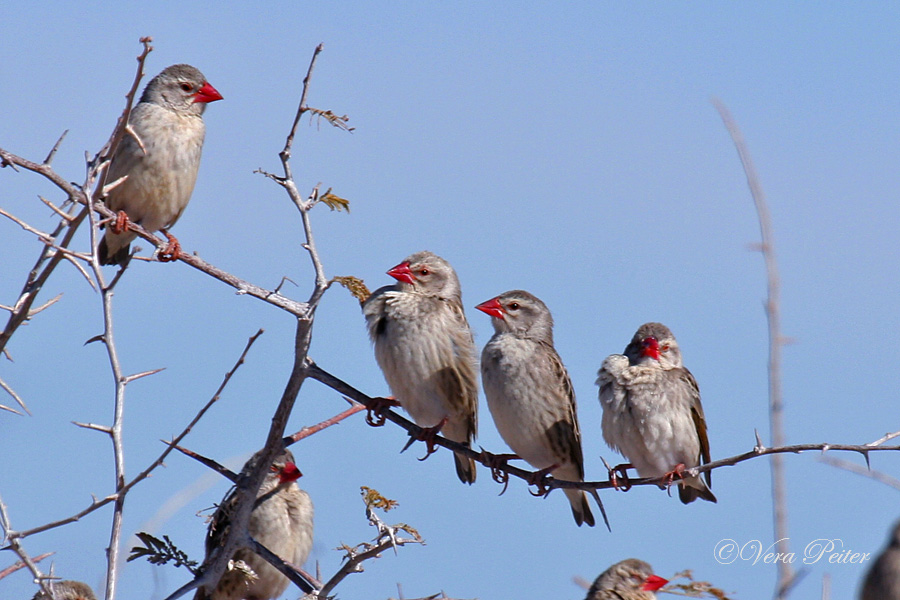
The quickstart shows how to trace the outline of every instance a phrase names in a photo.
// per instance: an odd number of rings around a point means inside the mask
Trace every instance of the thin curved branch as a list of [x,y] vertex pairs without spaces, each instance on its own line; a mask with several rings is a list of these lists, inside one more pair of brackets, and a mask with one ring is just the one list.
[[[770,430],[773,446],[783,446],[785,441],[781,379],[781,352],[784,341],[780,327],[780,287],[771,218],[764,192],[744,138],[740,130],[727,107],[719,99],[713,99],[713,103],[731,137],[740,158],[758,217],[761,237],[760,250],[764,259],[767,281],[767,297],[765,308],[767,320],[769,344],[768,374],[769,380],[769,410]],[[773,508],[773,526],[778,554],[785,555],[789,553],[788,517],[785,470],[780,456],[774,456],[771,465]],[[793,570],[789,561],[777,561],[778,576],[775,598],[779,600],[785,598],[794,578]]]
[[[829,451],[856,452],[864,455],[876,451],[900,451],[900,446],[873,445],[873,443],[859,445],[855,444],[813,443],[771,447],[765,447],[758,439],[754,449],[744,453],[710,462],[701,466],[685,469],[685,476],[693,476],[722,467],[735,465],[745,461],[764,456],[775,456],[788,453],[795,454],[811,451],[825,452]],[[437,434],[434,438],[434,444],[468,457],[490,469],[499,471],[526,481],[533,481],[536,472],[505,464],[497,465],[485,451],[477,452],[461,444]],[[375,407],[375,400],[318,366],[312,359],[308,359],[308,376],[331,388],[337,392],[367,407]],[[556,488],[569,489],[579,489],[587,491],[615,488],[610,481],[596,481],[574,482],[546,476],[541,483],[546,492]],[[402,428],[413,438],[417,438],[424,429],[391,410],[384,410],[381,414],[389,421]],[[632,485],[665,485],[669,480],[664,477],[632,479],[628,481]]]

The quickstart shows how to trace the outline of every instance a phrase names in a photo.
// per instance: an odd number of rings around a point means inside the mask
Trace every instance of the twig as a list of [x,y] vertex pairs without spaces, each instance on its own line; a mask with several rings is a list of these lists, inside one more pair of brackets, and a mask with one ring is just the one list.
[[879,446],[885,442],[900,436],[900,430],[895,432],[886,434],[885,436],[866,445],[873,446]]
[[301,430],[294,434],[285,438],[285,445],[289,446],[297,442],[339,422],[358,412],[366,409],[365,405],[359,403],[353,402],[353,406],[339,414],[332,417],[315,425],[307,427],[303,427]]
[[[0,580],[13,573],[27,566],[23,561],[19,561],[0,571]],[[37,563],[46,558],[53,555],[55,552],[47,552],[32,558],[33,563]]]
[[39,584],[42,590],[50,597],[52,596],[44,578],[45,576],[36,564],[37,560],[31,558],[22,546],[15,531],[12,529],[10,520],[8,510],[1,496],[0,499],[0,528],[3,532],[2,538],[8,542],[7,548],[13,551],[20,559],[23,564],[27,567]]
[[849,461],[844,460],[831,457],[824,456],[819,458],[820,461],[834,467],[849,471],[878,481],[896,489],[900,491],[900,480],[885,473],[858,465]]
[[[21,397],[6,383],[0,377],[0,387],[10,395],[27,414],[31,414]],[[22,414],[16,410],[0,404],[0,408],[16,414]]]
[[[785,441],[781,381],[781,351],[784,341],[780,328],[780,288],[770,214],[760,182],[741,131],[725,105],[717,99],[712,99],[732,139],[742,163],[758,217],[761,236],[760,249],[764,259],[767,277],[767,300],[765,306],[768,326],[769,348],[768,373],[769,377],[769,405],[770,429],[773,446],[783,446]],[[780,456],[776,455],[771,462],[774,530],[777,550],[782,556],[789,554],[789,542],[786,485],[783,462]],[[789,561],[777,561],[778,577],[775,596],[776,600],[783,600],[794,576]]]
[[238,481],[239,475],[218,462],[188,449],[163,440],[160,441],[170,446],[187,456],[194,459],[228,479],[234,484]]
[[267,561],[277,569],[306,594],[312,593],[315,589],[314,583],[309,580],[306,575],[302,573],[293,565],[285,561],[256,540],[251,537],[251,547],[254,552]]
[[[389,526],[378,517],[368,499],[369,493],[374,493],[375,498],[389,506],[395,505],[395,503],[382,497],[376,491],[363,488],[364,496],[367,500],[366,514],[370,524],[377,529],[378,534],[372,543],[363,543],[351,548],[347,546],[342,546],[346,552],[344,564],[340,568],[324,585],[313,594],[314,598],[326,599],[339,583],[350,574],[363,571],[362,564],[367,560],[378,557],[383,551],[392,548],[396,551],[397,547],[412,543],[424,545],[424,541],[416,530],[406,525],[399,525]],[[405,538],[398,535],[399,530],[411,534],[412,538]]]

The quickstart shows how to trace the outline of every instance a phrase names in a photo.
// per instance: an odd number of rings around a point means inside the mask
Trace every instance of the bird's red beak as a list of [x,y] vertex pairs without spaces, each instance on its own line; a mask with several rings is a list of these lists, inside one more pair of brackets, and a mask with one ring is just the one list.
[[641,589],[645,591],[655,591],[661,588],[668,583],[668,580],[663,578],[656,575],[650,575],[646,580]]
[[658,361],[660,360],[660,353],[658,340],[654,337],[651,336],[644,339],[642,342],[643,347],[641,352],[642,356],[649,357]]
[[205,82],[203,86],[194,94],[194,103],[208,103],[223,99],[223,97],[212,85],[207,82]]
[[415,284],[415,279],[411,271],[409,262],[403,262],[390,269],[387,274],[393,277],[399,281],[411,284]]
[[287,483],[295,481],[303,475],[293,462],[286,462],[279,475],[280,481],[282,483]]
[[496,297],[476,306],[477,309],[495,318],[504,319],[505,312],[498,298]]

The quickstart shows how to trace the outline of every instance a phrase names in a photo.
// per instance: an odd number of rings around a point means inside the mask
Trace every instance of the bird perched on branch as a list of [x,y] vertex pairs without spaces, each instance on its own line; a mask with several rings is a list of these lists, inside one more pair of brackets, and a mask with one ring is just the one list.
[[222,96],[194,66],[178,64],[166,68],[149,82],[130,114],[127,128],[112,158],[105,181],[111,185],[121,178],[128,176],[109,191],[105,203],[109,209],[120,212],[115,222],[110,224],[97,250],[101,265],[120,264],[129,256],[129,245],[136,235],[126,230],[126,219],[135,222],[151,232],[162,230],[169,240],[169,245],[160,256],[161,260],[176,260],[180,252],[180,244],[167,231],[179,218],[190,200],[197,176],[205,134],[205,127],[202,116],[207,103],[221,100]]
[[[477,425],[477,391],[476,358],[473,337],[462,306],[460,285],[456,272],[446,260],[428,251],[421,251],[410,256],[387,272],[398,282],[375,291],[363,305],[369,335],[374,345],[376,359],[395,398],[420,427],[428,428],[424,435],[433,437],[439,430],[446,438],[469,447],[475,437]],[[462,482],[472,484],[476,478],[475,463],[461,454],[454,454],[457,476]]]
[[90,587],[86,584],[79,581],[69,580],[49,582],[50,589],[54,593],[52,598],[41,589],[31,600],[96,600],[95,595]]
[[[543,302],[528,292],[515,289],[476,306],[491,317],[495,333],[483,350],[481,360],[482,381],[491,414],[501,436],[516,454],[537,469],[547,470],[560,479],[583,482],[583,458],[574,391],[568,374],[553,345],[551,313]],[[593,526],[595,522],[583,490],[565,489],[575,519],[579,527],[583,523]]]
[[893,529],[886,548],[877,558],[871,566],[864,580],[859,600],[900,600],[900,522],[898,522]]
[[710,455],[706,424],[701,404],[698,385],[690,371],[683,366],[680,349],[670,329],[661,323],[646,323],[639,328],[622,355],[612,355],[606,358],[598,373],[599,399],[603,409],[602,430],[604,438],[610,447],[624,455],[630,463],[619,468],[633,466],[641,477],[660,477],[666,475],[674,480],[680,477],[679,496],[684,505],[699,498],[716,503],[716,498],[710,490],[711,472],[705,472],[706,483],[699,476],[681,478],[683,470],[710,462]]
[[590,589],[585,600],[654,600],[656,596],[655,591],[666,585],[669,581],[652,573],[654,569],[647,563],[637,559],[627,559],[614,564],[597,577]]
[[[248,533],[255,540],[284,560],[300,567],[307,559],[312,546],[313,534],[313,506],[307,493],[297,486],[296,481],[301,475],[289,450],[285,450],[273,462],[257,493],[257,499],[249,520]],[[231,568],[222,576],[212,593],[208,593],[202,588],[197,590],[194,600],[269,600],[281,596],[289,584],[289,579],[267,561],[248,548],[239,548],[232,557],[232,562],[242,561],[247,566]],[[206,558],[220,546],[229,527],[236,500],[233,490],[218,507],[211,521],[206,541]],[[261,451],[250,458],[243,467],[242,474],[249,473],[258,462]]]

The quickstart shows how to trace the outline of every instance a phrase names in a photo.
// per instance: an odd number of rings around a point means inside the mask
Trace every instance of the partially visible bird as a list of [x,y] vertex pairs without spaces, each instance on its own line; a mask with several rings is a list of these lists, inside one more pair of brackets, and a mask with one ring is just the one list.
[[178,220],[189,201],[196,181],[205,134],[205,127],[202,116],[207,103],[221,100],[222,96],[196,67],[184,64],[169,66],[148,82],[139,101],[130,113],[127,129],[112,158],[105,181],[110,184],[123,177],[128,177],[109,191],[105,203],[112,211],[121,211],[116,223],[109,226],[97,250],[101,265],[120,264],[129,256],[129,244],[135,237],[134,233],[121,230],[127,218],[152,232],[162,230],[171,241],[166,251],[173,261],[181,250],[176,240],[166,232]]
[[[539,470],[550,469],[554,477],[572,481],[584,481],[583,458],[574,391],[568,374],[553,344],[553,321],[550,311],[542,301],[526,291],[516,290],[506,292],[477,306],[479,310],[491,316],[495,333],[482,352],[481,365],[483,385],[491,414],[499,432],[514,453]],[[565,489],[576,523],[594,526],[595,522],[583,490]]]
[[[376,359],[395,398],[419,426],[430,429],[441,425],[440,431],[446,438],[470,447],[477,430],[477,384],[476,357],[473,337],[462,306],[460,285],[456,272],[446,260],[428,251],[423,251],[411,255],[386,273],[398,280],[396,284],[378,289],[364,303],[362,309],[367,322],[368,332],[374,346]],[[454,454],[457,476],[462,482],[472,484],[476,478],[475,463],[461,454]]]
[[864,579],[860,596],[860,600],[900,600],[900,522],[897,522],[889,538],[887,546],[870,567]]
[[47,582],[53,594],[52,598],[41,589],[35,594],[32,600],[97,600],[90,586],[82,582],[73,580],[64,580]]
[[[284,560],[301,567],[308,557],[313,542],[313,506],[308,494],[299,488],[295,482],[301,476],[290,450],[286,450],[275,458],[257,494],[257,500],[250,517],[248,531],[251,537]],[[243,569],[236,568],[226,571],[210,595],[201,588],[197,590],[193,600],[270,600],[282,595],[290,581],[266,560],[247,548],[239,548],[233,556],[232,561],[243,561],[256,577],[251,576]],[[210,524],[206,542],[206,558],[221,544],[229,526],[236,499],[232,490],[218,507]],[[248,473],[256,466],[260,455],[259,451],[247,461],[241,473]]]
[[585,600],[654,600],[656,596],[655,591],[666,585],[669,581],[654,574],[651,566],[646,562],[636,559],[626,559],[613,565],[597,577],[590,589]]
[[[598,373],[599,399],[603,408],[602,433],[608,445],[625,456],[641,477],[680,476],[685,468],[691,468],[711,461],[707,431],[698,385],[690,371],[683,366],[681,352],[673,334],[664,324],[651,322],[640,326],[622,355],[612,355],[606,358]],[[679,484],[679,496],[684,505],[699,498],[716,503],[716,498],[710,490],[711,472],[705,472],[706,483],[699,477],[684,477]]]

